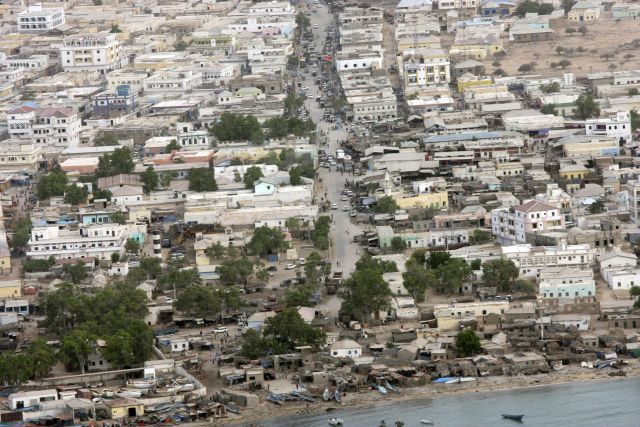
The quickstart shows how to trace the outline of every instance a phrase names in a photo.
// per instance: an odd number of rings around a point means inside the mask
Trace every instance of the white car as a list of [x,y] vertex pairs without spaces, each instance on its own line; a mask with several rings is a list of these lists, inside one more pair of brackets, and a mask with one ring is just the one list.
[[220,327],[213,330],[214,333],[224,333],[228,332],[228,328],[226,327]]
[[309,88],[305,86],[301,86],[303,87],[301,89],[306,92],[306,90],[307,92]]
[[340,200],[343,201],[348,201],[349,199],[350,198],[346,195],[342,195]]
[[349,212],[349,206],[345,206],[347,205],[343,206],[343,211],[347,212],[348,210]]
[[338,208],[336,203],[333,203],[332,206],[332,210],[337,210]]
[[305,258],[301,257],[300,256],[298,263],[300,265],[305,265]]
[[296,264],[290,263],[288,264],[286,264],[285,267],[286,270],[291,270],[296,268],[297,267]]

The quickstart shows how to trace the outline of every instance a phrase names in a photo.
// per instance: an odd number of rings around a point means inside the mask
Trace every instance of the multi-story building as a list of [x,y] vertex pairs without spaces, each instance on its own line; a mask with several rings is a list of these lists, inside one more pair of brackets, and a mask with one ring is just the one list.
[[43,8],[39,2],[32,5],[29,5],[25,11],[19,13],[17,17],[17,26],[19,32],[48,32],[65,24],[65,13],[63,8]]
[[196,87],[202,85],[202,73],[189,70],[184,71],[176,70],[162,70],[147,78],[143,82],[143,86],[145,93],[156,95],[179,94],[183,94],[191,91]]
[[629,180],[626,184],[626,188],[628,195],[628,210],[630,218],[638,225],[640,222],[640,180]]
[[286,16],[290,17],[295,15],[295,8],[287,1],[268,1],[266,2],[260,2],[252,4],[249,8],[249,15],[254,16]]
[[57,225],[37,226],[32,229],[27,252],[27,256],[36,259],[47,259],[52,256],[57,259],[81,258],[92,257],[99,259],[109,259],[112,253],[122,254],[127,238],[126,227],[121,225],[108,223],[110,224],[81,225],[78,229],[74,230],[68,228],[60,229]]
[[534,278],[538,278],[541,270],[548,267],[571,267],[583,269],[589,269],[595,258],[594,251],[588,244],[566,245],[547,247],[541,246],[533,247],[529,244],[516,244],[518,245],[501,246],[501,256],[512,261],[518,268],[521,277]]
[[187,150],[197,150],[210,148],[210,144],[208,131],[205,129],[196,129],[192,123],[177,123],[177,142],[180,147]]
[[119,42],[115,34],[106,32],[102,32],[94,34],[78,34],[65,37],[62,45],[60,48],[60,60],[64,71],[74,72],[95,71],[105,74],[109,71],[121,68],[128,63],[128,58],[121,49]]
[[607,118],[601,118],[587,119],[585,127],[586,135],[591,136],[601,136],[614,137],[625,143],[630,142],[632,138],[632,133],[631,120],[628,113],[624,112],[618,112],[615,117]]
[[525,243],[527,234],[553,230],[565,229],[565,219],[559,208],[536,200],[531,200],[521,205],[510,209],[496,209],[492,211],[492,233],[496,238],[499,243],[508,244]]
[[37,144],[70,147],[77,146],[79,142],[79,136],[81,125],[81,121],[76,111],[71,107],[39,107],[33,102],[27,102],[19,106],[13,108],[7,112],[7,124],[11,138],[27,139]]
[[363,70],[381,69],[383,65],[383,50],[373,50],[365,49],[367,50],[362,50],[343,52],[338,52],[336,55],[336,69],[340,72],[355,70]]
[[13,69],[21,68],[25,70],[34,71],[40,71],[46,69],[50,64],[50,59],[48,55],[31,55],[27,56],[19,56],[9,57],[5,59],[0,60],[0,65],[4,65],[10,68],[15,68]]
[[117,87],[115,93],[111,93],[106,91],[96,95],[92,98],[93,102],[93,111],[96,116],[109,117],[115,112],[122,114],[130,113],[136,110],[137,106],[137,95],[132,91],[128,85],[122,85]]
[[450,63],[447,55],[445,51],[441,49],[418,49],[413,51],[409,51],[403,58],[402,69],[404,83],[405,87],[422,86],[445,84],[450,83]]
[[0,142],[0,170],[34,172],[38,169],[39,163],[43,160],[42,147],[34,144],[30,141],[15,139],[8,139]]

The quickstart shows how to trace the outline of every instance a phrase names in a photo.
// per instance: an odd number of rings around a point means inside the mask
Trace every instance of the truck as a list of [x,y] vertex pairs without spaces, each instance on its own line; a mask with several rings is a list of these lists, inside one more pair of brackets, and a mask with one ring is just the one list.
[[345,154],[344,150],[340,149],[337,149],[336,152],[336,159],[339,160],[344,159],[345,155]]
[[332,276],[330,277],[325,286],[326,286],[327,294],[332,295],[336,293],[337,288],[341,285],[343,277],[343,272],[341,271],[334,271]]

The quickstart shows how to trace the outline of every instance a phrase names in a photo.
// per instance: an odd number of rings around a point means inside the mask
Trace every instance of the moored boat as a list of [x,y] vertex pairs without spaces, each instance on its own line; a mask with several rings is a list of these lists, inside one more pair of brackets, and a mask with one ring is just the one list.
[[522,421],[524,415],[516,414],[502,414],[502,418],[517,421]]
[[378,385],[376,387],[379,392],[383,395],[387,395],[388,393],[387,389],[385,387]]
[[323,393],[323,399],[325,402],[329,401],[330,397],[330,393],[328,389],[329,388],[325,388],[324,392]]
[[424,419],[420,420],[420,423],[424,425],[434,425],[435,423],[434,421],[427,419]]
[[343,424],[343,420],[340,418],[331,418],[330,420],[329,418],[328,424],[331,426],[342,426]]

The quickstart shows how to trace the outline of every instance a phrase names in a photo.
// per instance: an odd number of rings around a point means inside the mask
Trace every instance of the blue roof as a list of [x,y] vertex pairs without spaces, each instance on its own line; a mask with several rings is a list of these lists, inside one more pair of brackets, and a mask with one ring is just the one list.
[[482,132],[477,132],[463,133],[440,135],[434,135],[429,137],[424,140],[425,143],[436,143],[443,142],[464,141],[473,140],[474,138],[479,139],[501,138],[504,134],[504,132],[497,131],[495,132],[484,131]]

